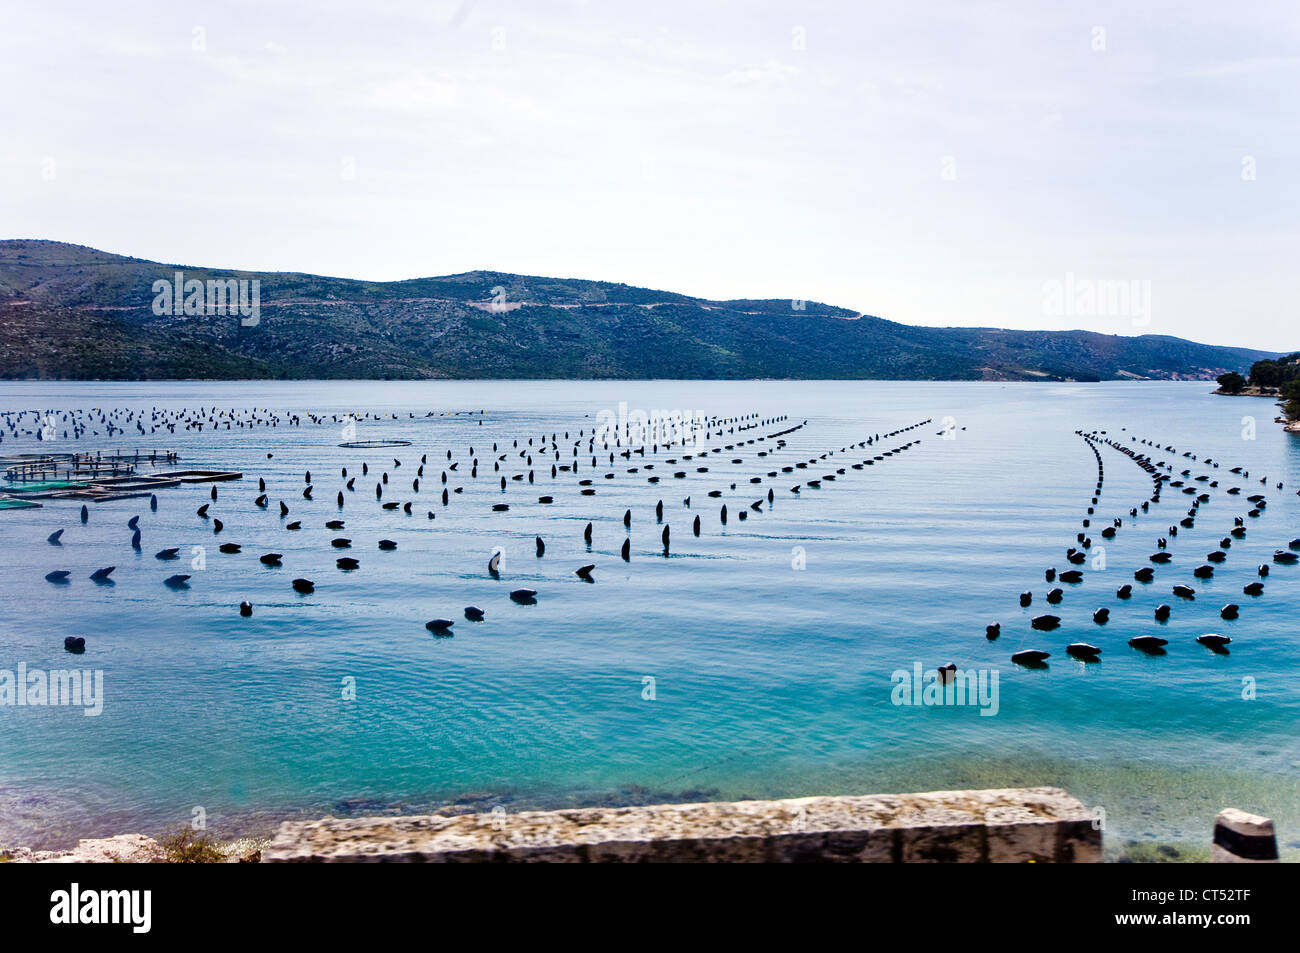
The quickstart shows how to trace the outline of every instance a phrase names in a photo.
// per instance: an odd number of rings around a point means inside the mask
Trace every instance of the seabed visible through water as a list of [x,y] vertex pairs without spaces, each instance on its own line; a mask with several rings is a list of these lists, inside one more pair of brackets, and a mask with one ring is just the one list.
[[[240,479],[156,486],[139,496],[48,497],[0,516],[0,591],[5,613],[0,668],[101,670],[103,713],[90,718],[70,706],[0,706],[0,843],[55,848],[89,835],[176,830],[201,809],[214,836],[266,830],[282,817],[627,803],[1039,785],[1061,785],[1099,813],[1109,855],[1199,860],[1219,809],[1232,806],[1275,818],[1284,859],[1300,859],[1300,692],[1296,688],[1300,567],[1272,561],[1300,532],[1300,442],[1272,422],[1272,402],[1217,399],[1205,383],[1018,384],[891,382],[183,382],[0,384],[0,409],[27,429],[52,408],[57,432],[47,441],[6,428],[0,453],[176,451],[163,471],[238,472]],[[711,424],[697,447],[590,444],[593,429],[619,409],[698,408]],[[996,675],[996,715],[972,705],[896,705],[896,675],[918,665]],[[1079,641],[1099,647],[1099,662],[1076,661],[1064,648]],[[1011,662],[1024,649],[1051,653],[1041,669]],[[1131,637],[1163,637],[1163,655],[1130,648]],[[79,409],[85,432],[64,434],[59,414]],[[1221,655],[1195,641],[1209,632],[1233,639]],[[1081,571],[1081,582],[1046,582],[1046,569]],[[1214,551],[1225,554],[1208,579],[1193,575]],[[66,636],[86,638],[84,655],[64,652]],[[1030,620],[1050,612],[1060,627],[1036,630]],[[103,585],[88,577],[113,565]]]

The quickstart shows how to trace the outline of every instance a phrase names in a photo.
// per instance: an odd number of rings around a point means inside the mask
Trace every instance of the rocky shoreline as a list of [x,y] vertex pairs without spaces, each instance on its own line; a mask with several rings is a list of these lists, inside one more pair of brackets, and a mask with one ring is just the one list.
[[[173,863],[158,840],[139,834],[126,834],[107,838],[81,840],[75,848],[68,850],[33,851],[23,847],[0,852],[0,862],[27,863]],[[1130,841],[1120,847],[1107,850],[1103,860],[1108,863],[1208,863],[1210,851],[1207,846],[1176,843]],[[221,846],[227,853],[224,863],[261,863],[261,852],[268,840],[245,838]]]
[[[142,834],[123,834],[105,838],[82,839],[73,849],[35,851],[23,847],[0,850],[0,861],[18,863],[155,863],[188,862],[178,855],[168,844]],[[207,862],[255,863],[260,861],[262,849],[268,841],[262,839],[242,838],[228,843],[212,843],[215,853]]]
[[1220,387],[1210,393],[1221,396],[1258,397],[1270,397],[1276,399],[1280,399],[1280,395],[1276,388],[1266,390],[1262,390],[1257,387],[1247,387],[1237,391],[1228,391]]

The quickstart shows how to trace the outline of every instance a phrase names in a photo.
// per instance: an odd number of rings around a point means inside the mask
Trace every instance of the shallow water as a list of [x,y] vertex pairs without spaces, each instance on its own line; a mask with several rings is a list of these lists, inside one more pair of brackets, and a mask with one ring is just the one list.
[[[18,443],[6,436],[0,451],[173,448],[186,468],[241,469],[243,481],[219,484],[220,537],[194,511],[210,498],[208,483],[161,490],[156,514],[140,499],[92,504],[89,524],[78,521],[79,501],[47,500],[43,509],[0,511],[0,667],[103,669],[103,715],[53,707],[0,707],[0,842],[57,846],[94,833],[176,830],[200,807],[216,835],[267,829],[278,817],[470,806],[474,809],[1057,784],[1104,813],[1108,849],[1139,839],[1207,845],[1215,812],[1230,805],[1274,817],[1287,855],[1300,856],[1299,566],[1275,566],[1258,600],[1240,592],[1270,554],[1300,533],[1300,441],[1281,432],[1269,400],[1213,397],[1206,383],[1027,384],[854,382],[2,383],[0,409],[198,405],[332,414],[392,411],[399,419],[358,424],[356,439],[410,439],[409,448],[346,450],[338,424]],[[807,420],[779,452],[771,440],[674,466],[648,453],[663,481],[653,486],[625,460],[553,479],[539,456],[535,481],[499,487],[488,447],[557,432],[564,463],[577,433],[624,400],[631,407],[790,417],[724,442],[770,434]],[[1106,482],[1090,533],[1121,516],[1125,525],[1054,612],[1064,620],[1057,632],[1032,632],[1028,618],[1046,611],[1043,569],[1065,563],[1096,481],[1096,461],[1077,429],[1176,446],[1154,457],[1221,481],[1192,528],[1170,541],[1175,560],[1125,603],[1114,597],[1186,509],[1188,498],[1168,487],[1149,515],[1127,516],[1150,493],[1151,479],[1122,454],[1102,446]],[[982,716],[977,706],[895,706],[891,674],[921,663],[998,673],[997,715]],[[1249,506],[1224,488],[1266,493],[1269,505],[1208,582],[1190,575]],[[920,437],[913,448],[794,496],[788,487]],[[465,488],[443,508],[439,477],[449,448],[463,462],[448,484]],[[931,424],[858,452],[841,447],[928,418]],[[1140,633],[1170,639],[1166,656],[1145,656],[1125,644]],[[1076,639],[1102,646],[1102,662],[1084,666],[1063,652]],[[1009,661],[1023,647],[1051,651],[1047,669],[1027,670]],[[385,500],[414,501],[412,516],[379,508],[373,483],[388,470]],[[1211,630],[1234,638],[1229,655],[1214,655],[1192,640]],[[358,481],[340,514],[334,502],[343,465]],[[741,523],[734,514],[772,487],[776,501]],[[454,637],[435,639],[423,627],[431,617],[455,618]],[[653,507],[660,498],[673,536],[665,558]],[[764,473],[834,450],[835,455],[793,475]],[[627,507],[633,509],[631,562],[619,559]],[[506,594],[519,586],[539,590],[537,605],[515,605]],[[140,513],[142,552],[131,551],[126,520]],[[87,576],[113,563],[115,586],[96,587]],[[506,550],[499,581],[485,571],[494,546]],[[72,583],[56,588],[41,578],[53,569],[72,569]],[[288,584],[299,575],[316,580],[316,593],[300,597]],[[84,656],[63,653],[67,634],[87,636]],[[187,592],[161,585],[175,571],[193,574]],[[419,494],[409,486],[424,452],[430,458]],[[266,479],[271,508],[255,508],[258,476]],[[188,569],[192,546],[206,547],[206,569]],[[1195,585],[1195,602],[1173,598],[1173,583]],[[301,499],[304,470],[313,471],[315,501]],[[1185,450],[1223,463],[1218,471],[1180,456]],[[1243,439],[1243,415],[1258,418],[1257,439]],[[595,478],[596,496],[578,496],[577,478]],[[257,562],[266,551],[284,553],[283,569]],[[334,568],[340,554],[361,560],[355,573]],[[1159,602],[1174,606],[1167,625],[1151,618]],[[470,444],[482,462],[477,480],[467,474]],[[1227,601],[1243,606],[1236,622],[1218,617]],[[182,547],[178,563],[153,558],[164,547]],[[470,603],[487,610],[479,625],[461,615]],[[1108,626],[1091,622],[1100,605],[1112,608]],[[219,542],[241,542],[242,554],[219,554]],[[572,571],[595,562],[594,585]],[[331,549],[333,536],[352,538],[352,550]],[[356,700],[344,699],[344,678],[355,678]],[[61,549],[45,539],[66,526]]]

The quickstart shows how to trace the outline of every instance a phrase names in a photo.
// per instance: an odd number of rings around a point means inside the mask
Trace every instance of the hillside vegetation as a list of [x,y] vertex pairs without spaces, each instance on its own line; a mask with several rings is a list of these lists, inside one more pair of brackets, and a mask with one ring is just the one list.
[[[1275,356],[1266,352],[1204,345],[1168,336],[1118,336],[1079,331],[1026,331],[908,326],[821,303],[780,300],[712,301],[609,282],[536,277],[484,271],[395,282],[371,282],[292,273],[253,273],[157,263],[54,241],[0,240],[0,377],[52,379],[297,378],[425,379],[430,378],[782,378],[1007,380],[1208,379]],[[153,281],[172,279],[179,268],[187,279],[257,279],[260,283],[260,322],[249,328],[233,315],[155,315]]]

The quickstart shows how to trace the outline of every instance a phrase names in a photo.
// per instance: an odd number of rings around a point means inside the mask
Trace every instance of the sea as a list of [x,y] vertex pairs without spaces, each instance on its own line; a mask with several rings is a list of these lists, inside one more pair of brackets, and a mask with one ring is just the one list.
[[[174,465],[139,464],[139,476],[175,469],[239,472],[240,479],[158,488],[153,495],[99,502],[45,497],[41,507],[0,510],[0,846],[69,847],[79,838],[134,832],[161,835],[199,825],[218,838],[268,834],[285,818],[526,809],[1052,785],[1070,791],[1096,817],[1110,859],[1206,859],[1216,812],[1230,806],[1274,818],[1284,859],[1300,860],[1300,570],[1271,559],[1300,534],[1300,438],[1284,433],[1271,399],[1215,396],[1206,382],[491,381],[2,382],[0,453],[177,454]],[[103,678],[96,706],[4,703],[3,671],[79,670]],[[690,446],[642,444],[617,422],[656,414],[711,422]],[[948,664],[982,690],[965,696],[926,688]],[[1153,504],[1153,480],[1131,455],[1146,455],[1168,479]],[[1093,663],[1073,659],[1065,646],[1082,640],[1102,650]],[[1047,568],[1082,570],[1081,583],[1046,582]],[[1192,577],[1213,551],[1227,553],[1209,580]],[[1025,649],[1051,653],[1039,668],[1011,661]],[[1142,635],[1168,640],[1157,653],[1128,646]],[[1210,632],[1233,640],[1218,653],[1195,641]],[[1170,535],[1202,493],[1193,526]],[[1030,626],[1044,612],[1061,618],[1055,631]],[[85,638],[84,654],[65,652],[66,636]],[[435,618],[454,622],[445,635],[425,628]],[[1162,536],[1172,561],[1152,564]],[[88,577],[114,565],[103,585]]]

